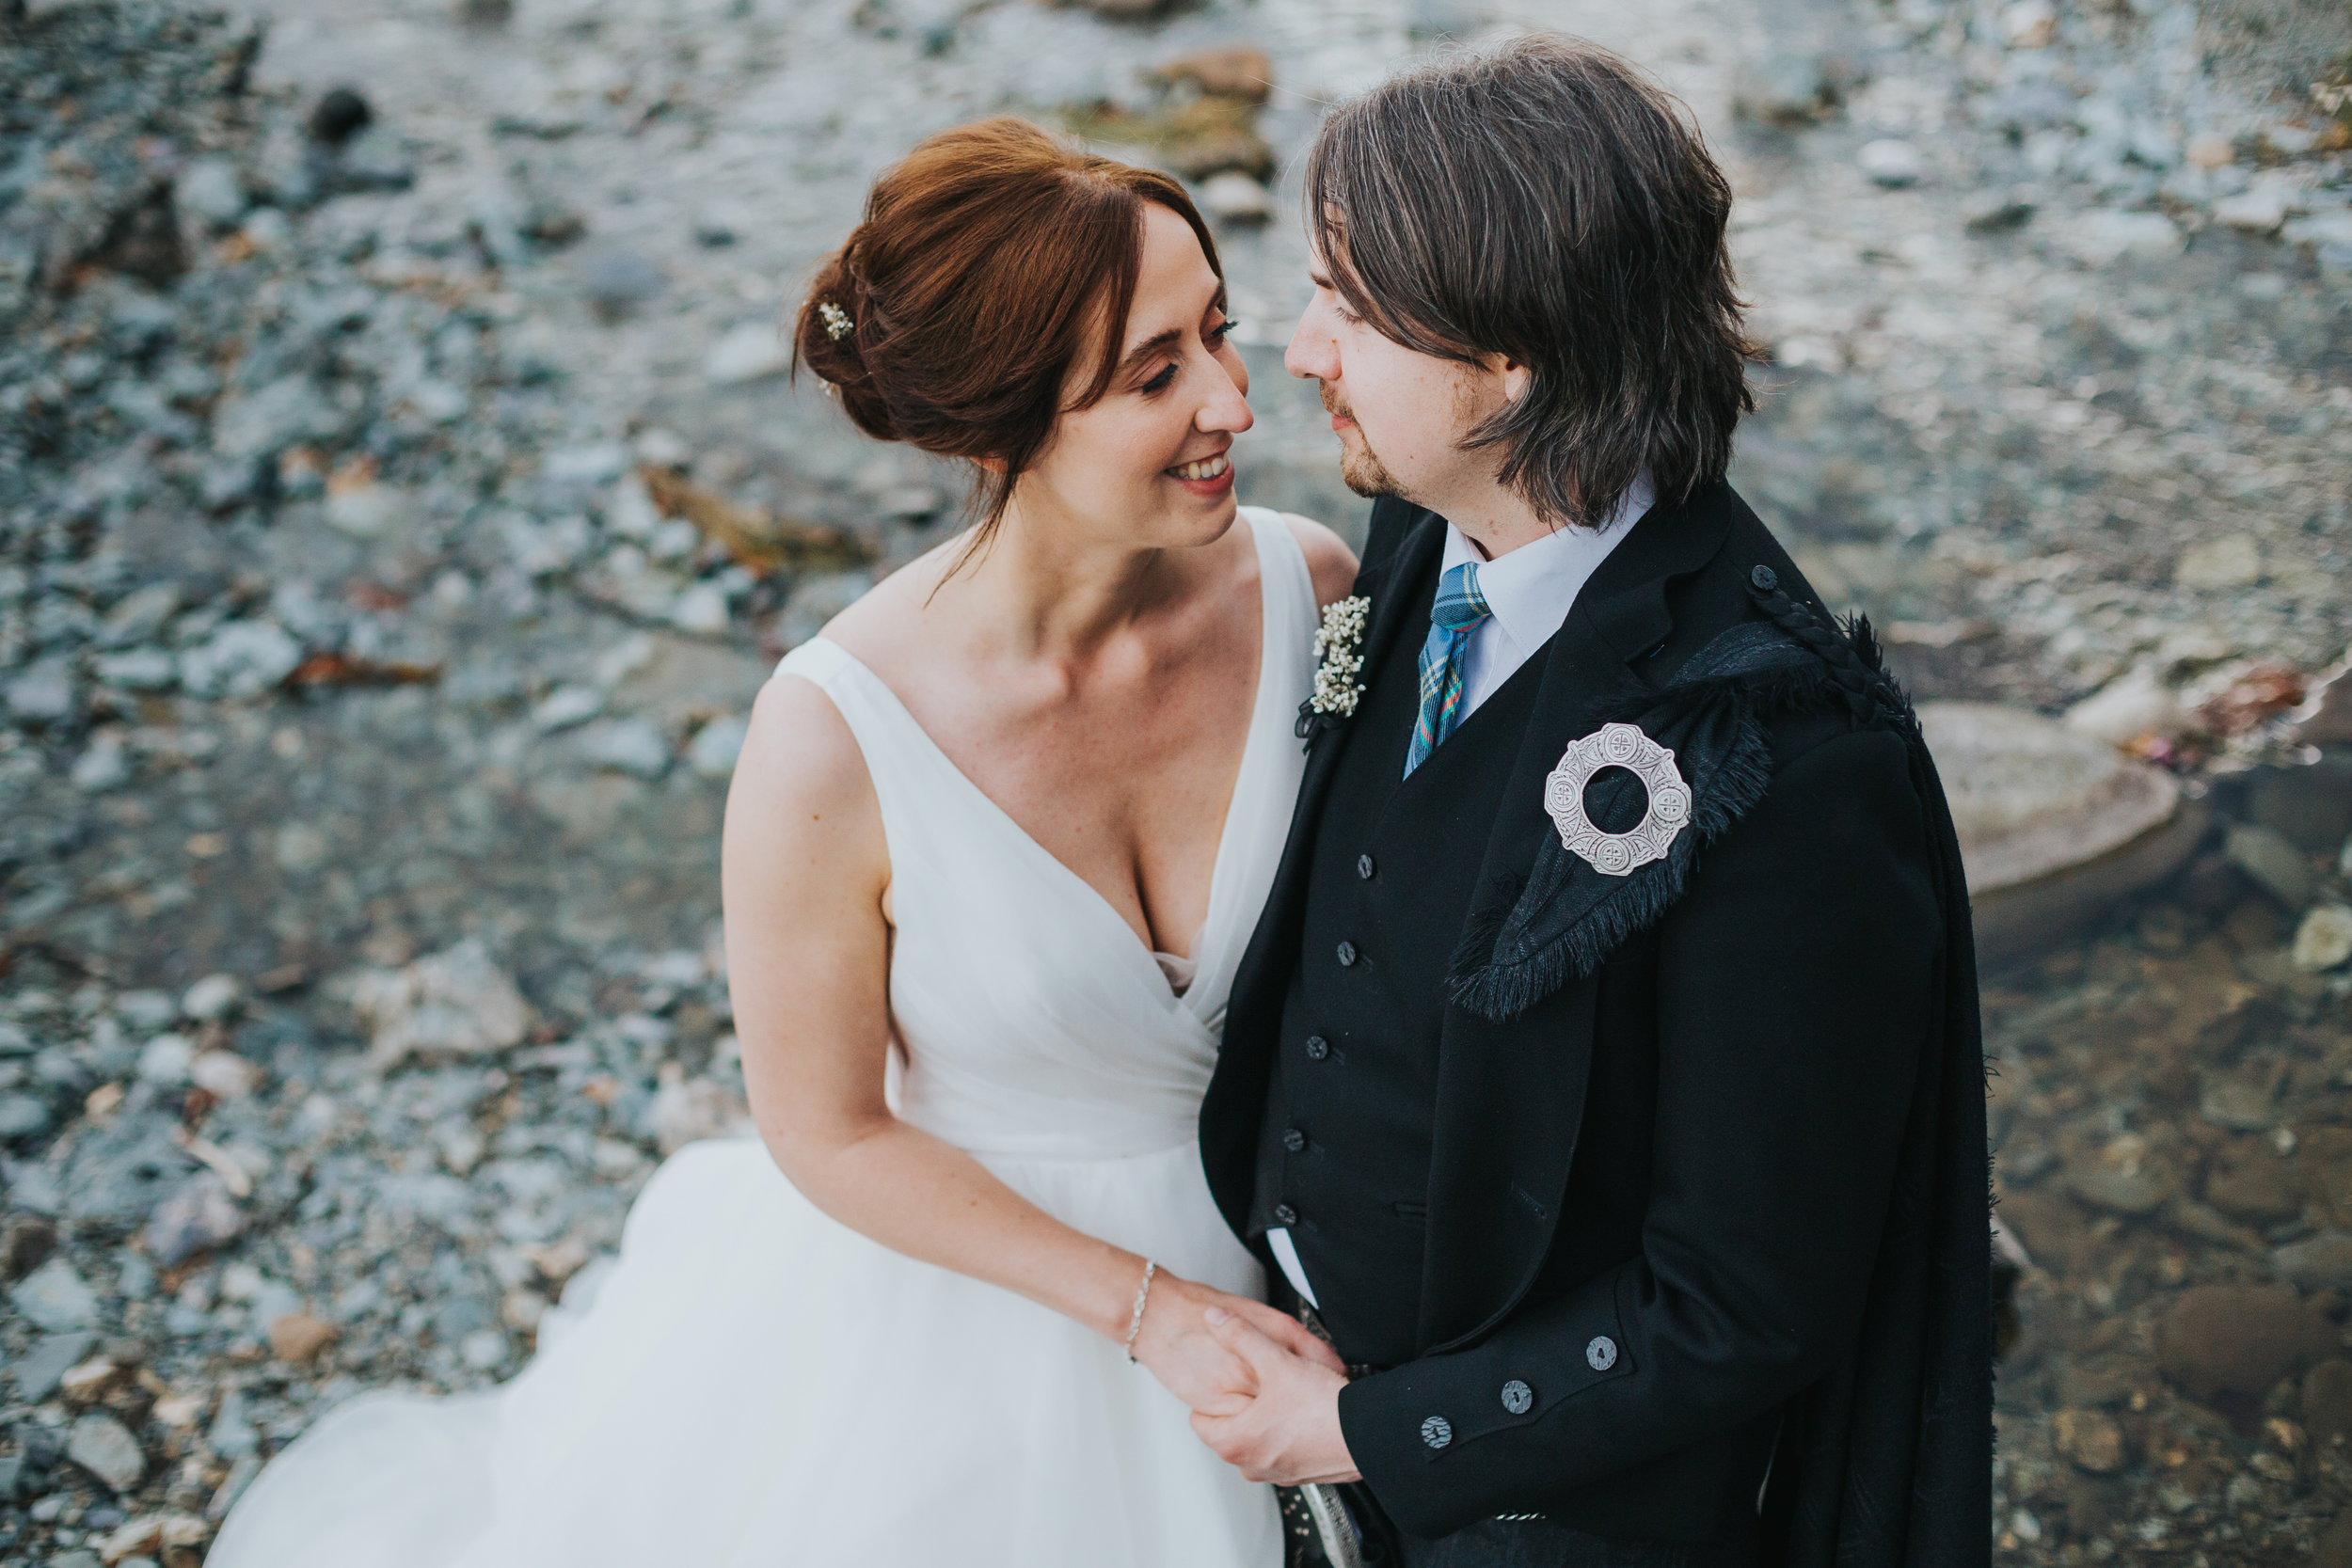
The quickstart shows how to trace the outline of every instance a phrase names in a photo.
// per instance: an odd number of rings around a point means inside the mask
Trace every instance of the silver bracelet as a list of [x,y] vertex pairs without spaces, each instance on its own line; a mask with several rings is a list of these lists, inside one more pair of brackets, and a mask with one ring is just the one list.
[[1147,1259],[1142,1280],[1134,1303],[1130,1324],[1123,1346],[1128,1362],[1133,1365],[1136,1361],[1134,1347],[1142,1324],[1150,1289],[1157,1267],[1155,1260]]

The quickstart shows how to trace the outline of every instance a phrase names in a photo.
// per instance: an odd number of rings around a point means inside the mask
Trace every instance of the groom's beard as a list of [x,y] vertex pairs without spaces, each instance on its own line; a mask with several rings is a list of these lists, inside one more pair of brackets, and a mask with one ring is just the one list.
[[[1360,423],[1355,424],[1359,443],[1353,446],[1342,438],[1342,479],[1352,492],[1368,499],[1405,496],[1400,486],[1374,451]],[[1321,401],[1327,412],[1354,420],[1353,412],[1341,402],[1328,383],[1318,383]]]

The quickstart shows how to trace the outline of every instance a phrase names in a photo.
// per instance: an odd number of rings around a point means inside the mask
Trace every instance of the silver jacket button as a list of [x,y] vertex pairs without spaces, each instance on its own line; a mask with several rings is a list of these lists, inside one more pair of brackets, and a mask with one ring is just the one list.
[[1613,1340],[1606,1336],[1597,1336],[1588,1342],[1585,1353],[1588,1365],[1597,1371],[1606,1371],[1613,1366],[1618,1356],[1618,1349]]
[[1422,1422],[1420,1429],[1421,1435],[1424,1443],[1433,1449],[1441,1449],[1450,1444],[1453,1434],[1450,1422],[1441,1416],[1432,1416]]
[[1506,1383],[1500,1391],[1502,1406],[1512,1415],[1524,1415],[1532,1408],[1533,1401],[1532,1389],[1526,1382],[1515,1379]]

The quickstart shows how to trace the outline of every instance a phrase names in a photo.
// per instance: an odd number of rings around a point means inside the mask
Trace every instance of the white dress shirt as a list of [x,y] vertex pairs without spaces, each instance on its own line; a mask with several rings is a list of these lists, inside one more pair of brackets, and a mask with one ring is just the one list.
[[[1607,521],[1597,529],[1562,527],[1490,561],[1472,540],[1449,522],[1438,578],[1460,563],[1477,562],[1476,583],[1492,613],[1472,631],[1463,656],[1462,697],[1456,727],[1558,632],[1585,582],[1653,503],[1654,492],[1648,472],[1644,469]],[[1264,1239],[1291,1286],[1311,1307],[1320,1307],[1286,1227],[1266,1229]]]

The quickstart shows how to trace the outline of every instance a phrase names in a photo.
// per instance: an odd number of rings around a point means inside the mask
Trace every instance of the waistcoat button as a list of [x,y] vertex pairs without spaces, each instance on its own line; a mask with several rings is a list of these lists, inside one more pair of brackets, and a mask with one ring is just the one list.
[[1515,1379],[1505,1383],[1501,1391],[1501,1399],[1505,1410],[1514,1415],[1525,1415],[1533,1405],[1532,1388],[1525,1382]]
[[1450,1444],[1453,1434],[1450,1422],[1441,1416],[1431,1416],[1422,1422],[1420,1429],[1421,1435],[1425,1445],[1434,1449],[1441,1449]]
[[1273,1212],[1273,1218],[1281,1226],[1288,1227],[1295,1224],[1298,1218],[1296,1211],[1291,1206],[1285,1203],[1277,1205]]
[[1606,1336],[1597,1336],[1590,1340],[1586,1348],[1586,1358],[1589,1366],[1597,1371],[1605,1371],[1613,1366],[1618,1356],[1618,1349],[1613,1339]]
[[1298,1128],[1290,1128],[1283,1132],[1281,1141],[1285,1149],[1295,1153],[1304,1149],[1308,1141],[1306,1134]]
[[1330,1048],[1328,1043],[1323,1037],[1310,1035],[1304,1042],[1304,1050],[1310,1060],[1322,1061],[1328,1055]]
[[1354,965],[1359,958],[1358,951],[1352,942],[1343,941],[1337,944],[1336,954],[1338,961],[1343,968]]
[[1360,879],[1369,879],[1375,875],[1375,864],[1373,857],[1367,853],[1359,855],[1357,863],[1357,869]]

